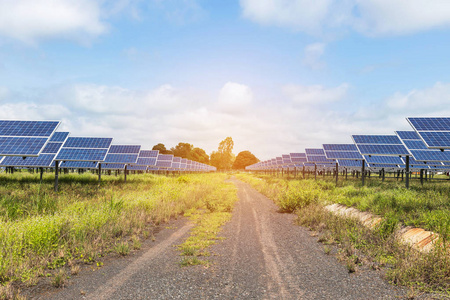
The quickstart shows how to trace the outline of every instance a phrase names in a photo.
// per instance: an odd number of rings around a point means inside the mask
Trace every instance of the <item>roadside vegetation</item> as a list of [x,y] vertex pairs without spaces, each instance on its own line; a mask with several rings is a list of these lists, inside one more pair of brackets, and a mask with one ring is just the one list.
[[214,185],[218,188],[204,200],[201,207],[196,209],[193,208],[187,211],[184,215],[188,217],[194,222],[195,226],[191,231],[191,233],[184,243],[178,246],[183,258],[181,262],[181,266],[200,265],[198,264],[207,265],[209,261],[201,258],[210,256],[208,249],[211,245],[215,244],[216,240],[221,239],[216,236],[220,231],[223,225],[231,219],[233,207],[237,199],[237,191],[235,186],[230,182],[218,182]]
[[[369,180],[363,188],[360,182],[354,180],[340,181],[337,188],[333,180],[291,179],[262,175],[238,174],[238,178],[249,183],[276,203],[282,212],[295,212],[298,216],[297,224],[308,227],[319,235],[319,241],[325,244],[324,251],[331,254],[330,245],[337,245],[339,249],[337,256],[343,260],[350,272],[355,272],[360,265],[364,264],[374,268],[387,267],[386,277],[393,283],[410,286],[417,290],[437,291],[450,295],[450,253],[449,249],[450,227],[450,184],[446,182],[426,183],[423,187],[414,181],[410,190],[404,189],[404,183],[400,181],[383,181],[376,179]],[[440,239],[435,250],[428,254],[420,253],[399,243],[395,235],[396,230],[405,225],[423,228],[440,234]],[[383,221],[373,230],[367,228],[357,221],[334,215],[325,210],[324,205],[338,203],[382,216]]]
[[226,175],[220,174],[196,174],[173,177],[150,175],[152,174],[130,175],[126,183],[118,177],[105,175],[99,185],[96,175],[88,174],[68,174],[60,176],[60,193],[53,192],[53,174],[46,174],[42,183],[39,182],[38,175],[18,172],[13,174],[0,174],[0,299],[12,294],[11,284],[22,283],[28,285],[35,285],[41,277],[51,277],[53,286],[63,286],[68,276],[77,274],[82,264],[90,264],[101,267],[102,257],[110,252],[125,256],[132,250],[141,248],[141,239],[152,238],[152,228],[159,224],[184,213],[195,215],[197,209],[202,209],[209,203],[214,206],[222,195],[223,185]]

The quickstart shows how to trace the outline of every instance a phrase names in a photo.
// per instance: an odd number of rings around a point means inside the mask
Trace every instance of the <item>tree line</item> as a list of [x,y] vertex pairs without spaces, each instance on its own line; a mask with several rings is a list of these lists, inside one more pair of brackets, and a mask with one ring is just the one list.
[[152,147],[152,150],[159,150],[159,153],[164,154],[172,154],[175,156],[210,165],[215,166],[218,170],[243,169],[247,166],[259,162],[259,159],[254,156],[250,151],[242,151],[236,157],[233,153],[234,143],[231,137],[228,137],[220,142],[217,151],[213,151],[210,156],[206,152],[206,151],[198,147],[194,147],[192,144],[180,142],[174,147],[167,149],[164,144],[160,143]]

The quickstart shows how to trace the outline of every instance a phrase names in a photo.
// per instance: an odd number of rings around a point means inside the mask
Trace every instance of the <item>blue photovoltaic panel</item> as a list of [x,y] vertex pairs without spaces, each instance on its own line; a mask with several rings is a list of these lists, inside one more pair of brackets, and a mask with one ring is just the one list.
[[182,158],[180,157],[173,157],[173,162],[176,163],[180,163]]
[[114,170],[125,169],[125,165],[127,164],[103,164],[102,162],[102,169],[110,169]]
[[384,164],[370,164],[368,165],[372,168],[388,168],[386,169],[400,168],[396,165]]
[[109,154],[139,154],[141,146],[137,145],[111,145],[109,149],[108,155]]
[[158,160],[154,157],[142,157],[137,159],[136,165],[145,166],[152,166],[156,165],[156,160]]
[[61,123],[57,121],[22,121],[0,120],[0,155],[13,156],[38,156],[50,137],[59,125]]
[[69,135],[69,132],[54,132],[54,133],[49,140],[49,142],[65,142],[65,141]]
[[293,158],[306,158],[306,153],[290,153],[291,160]]
[[63,147],[60,151],[55,160],[70,161],[102,161],[104,160],[108,150],[106,149],[86,149],[80,148],[82,149],[72,148],[65,148]]
[[324,150],[322,149],[315,149],[307,148],[309,149],[305,149],[306,155],[325,155]]
[[42,151],[42,153],[49,154],[54,154],[58,153],[58,152],[62,146],[63,143],[61,142],[50,142],[49,141]]
[[0,137],[0,155],[23,156],[38,156],[45,145],[48,139],[49,138],[42,138],[20,137]]
[[291,161],[294,163],[300,163],[307,162],[307,158],[305,157],[294,157],[296,158],[291,158]]
[[171,168],[172,164],[172,161],[162,161],[158,160],[156,163],[156,167],[161,168]]
[[347,151],[358,152],[358,151],[357,147],[353,144],[323,144],[323,148],[325,151]]
[[388,165],[386,164],[398,165],[402,165],[405,163],[404,162],[400,157],[392,156],[367,156],[366,154],[365,158],[367,163],[372,164],[381,164]]
[[53,154],[41,154],[37,157],[25,157],[25,158],[14,156],[8,156],[3,159],[0,164],[0,166],[3,166],[8,167],[6,166],[14,167],[50,167],[53,161],[55,155]]
[[181,164],[180,162],[173,162],[172,164],[172,168],[175,169],[179,169]]
[[287,165],[285,164],[290,164],[292,163],[291,158],[289,154],[285,155],[282,155],[282,158],[283,164]]
[[352,135],[353,141],[354,139],[355,144],[375,144],[392,145],[401,144],[400,140],[397,136],[393,135]]
[[450,162],[450,151],[443,151],[435,150],[437,151],[423,150],[411,150],[411,152],[416,161],[437,162]]
[[64,142],[63,148],[76,148],[97,149],[109,149],[110,146],[112,142],[112,138],[101,138],[79,137],[69,137],[65,143]]
[[396,133],[402,141],[403,140],[420,140],[420,136],[414,131],[396,131]]
[[97,169],[98,167],[98,162],[84,161],[63,161],[65,162],[61,162],[59,166],[61,168],[66,168],[85,169]]
[[421,138],[426,144],[428,148],[439,149],[443,149],[450,148],[450,118],[430,117],[432,118],[406,118],[412,126],[417,132]]
[[328,159],[327,159],[325,155],[308,155],[307,158],[308,162],[324,163],[324,162],[328,163],[332,163],[332,161]]
[[361,160],[363,159],[361,154],[359,152],[347,151],[325,151],[327,159],[333,159],[352,160]]
[[411,118],[406,118],[415,129],[417,131],[450,131],[450,118],[444,117],[415,117]]
[[44,137],[48,139],[53,133],[59,125],[61,123],[58,121],[20,121],[4,120],[0,120],[0,136],[19,137]]
[[361,154],[366,155],[401,155],[405,156],[410,154],[409,153],[405,146],[403,144],[399,145],[369,145],[359,144],[357,145],[359,149]]
[[450,132],[427,132],[423,131],[425,132],[419,132],[419,133],[430,149],[431,148],[449,148],[450,146]]
[[410,150],[428,150],[428,149],[425,144],[422,140],[403,140],[404,143],[406,147]]
[[[362,166],[362,162],[360,159],[359,161],[353,160],[339,160],[339,166],[342,167],[348,167],[361,168]],[[364,164],[367,166],[367,163]]]
[[127,170],[136,171],[145,171],[147,170],[147,166],[135,165],[131,165],[127,167]]
[[104,162],[105,163],[114,163],[129,164],[135,164],[138,158],[138,154],[108,154],[105,159]]
[[159,154],[157,158],[157,161],[168,161],[172,162],[174,156],[173,155],[163,154]]
[[157,150],[141,150],[139,153],[139,157],[152,157],[157,158],[159,154],[159,151]]

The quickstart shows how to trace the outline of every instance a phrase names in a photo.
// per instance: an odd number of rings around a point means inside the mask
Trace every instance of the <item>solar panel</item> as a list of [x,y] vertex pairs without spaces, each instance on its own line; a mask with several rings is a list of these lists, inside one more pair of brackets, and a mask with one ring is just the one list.
[[152,157],[157,158],[159,154],[159,151],[157,150],[141,150],[139,153],[139,157]]
[[420,150],[411,150],[411,152],[415,160],[419,161],[434,162],[450,162],[450,151],[442,151],[436,150],[438,151]]
[[397,135],[351,135],[359,151],[363,155],[374,155],[397,156],[406,156],[410,154]]
[[345,151],[358,152],[358,151],[357,147],[353,144],[323,144],[323,148],[325,152],[330,151]]
[[157,158],[156,165],[156,167],[161,168],[171,168],[172,166],[173,155],[161,154],[159,154]]
[[438,149],[446,149],[450,148],[450,118],[442,117],[423,117],[421,118],[407,118],[408,121],[421,138],[426,144],[427,148]]
[[[425,143],[421,140],[419,135],[413,131],[397,131],[396,133],[402,140],[402,141],[406,146],[413,157],[410,160],[410,165],[417,167],[425,167],[431,165],[424,162],[438,162],[436,159],[438,154],[432,154],[436,152],[440,152],[440,150],[434,149],[428,149]],[[421,152],[416,152],[417,149]]]
[[396,165],[402,165],[405,163],[404,162],[401,157],[391,156],[371,156],[365,155],[364,157],[367,163],[372,164],[383,164],[385,165],[389,164]]
[[[342,167],[359,168],[363,167],[362,166],[362,164],[361,160],[343,160],[339,160],[339,166]],[[367,163],[364,164],[367,166]]]
[[351,160],[362,160],[363,158],[361,154],[358,151],[357,147],[353,144],[324,144],[323,146],[325,154],[328,159]]
[[104,163],[125,164],[134,164],[137,162],[141,146],[131,145],[112,145],[109,149],[108,153],[104,161]]
[[63,146],[63,148],[79,148],[100,149],[107,149],[111,146],[112,138],[101,138],[79,137],[69,137]]
[[0,166],[21,167],[50,167],[56,155],[59,151],[63,143],[70,133],[67,132],[55,132],[52,137],[58,134],[60,142],[48,142],[44,148],[39,156],[35,157],[26,157],[8,156],[1,160]]
[[147,171],[147,169],[149,170],[151,169],[146,167],[148,166],[133,165],[129,165],[131,166],[128,166],[128,170],[135,171]]
[[103,162],[108,152],[110,146],[112,142],[112,138],[101,138],[79,137],[69,137],[63,145],[55,160],[62,161],[82,161]]
[[113,170],[120,170],[125,169],[126,164],[122,164],[118,163],[117,164],[111,163],[113,164],[110,163],[106,164],[102,164],[102,169]]
[[27,121],[5,120],[0,120],[0,136],[21,137],[43,137],[48,139],[53,133],[59,125],[61,123],[58,121]]
[[61,168],[65,168],[84,169],[98,169],[98,162],[84,161],[64,161],[58,166]]
[[321,149],[317,148],[317,149],[308,148],[306,149],[305,150],[307,156],[310,155],[323,155],[324,157],[325,153],[323,149]]
[[139,154],[141,146],[137,145],[111,145],[109,149],[108,155],[109,154]]

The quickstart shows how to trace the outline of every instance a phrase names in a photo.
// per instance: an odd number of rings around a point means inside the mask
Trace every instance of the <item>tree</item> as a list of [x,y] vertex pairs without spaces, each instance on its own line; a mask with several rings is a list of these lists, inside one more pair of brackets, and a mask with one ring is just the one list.
[[210,160],[211,165],[215,166],[216,168],[220,170],[224,170],[231,169],[234,159],[235,158],[232,152],[234,145],[234,143],[231,137],[227,137],[226,139],[220,142],[218,149],[218,151],[214,151],[211,153]]
[[210,162],[209,156],[206,153],[203,149],[196,147],[191,152],[191,160],[206,164],[209,164]]
[[174,156],[190,159],[192,160],[192,157],[193,145],[192,145],[188,143],[184,143],[180,142],[176,147],[173,147],[170,149]]
[[172,154],[172,152],[171,151],[166,149],[165,145],[161,143],[156,144],[158,145],[153,146],[152,150],[159,150],[159,153],[162,154]]
[[241,151],[237,156],[233,164],[232,168],[235,169],[245,169],[245,167],[253,164],[259,162],[259,158],[258,160],[250,151]]

